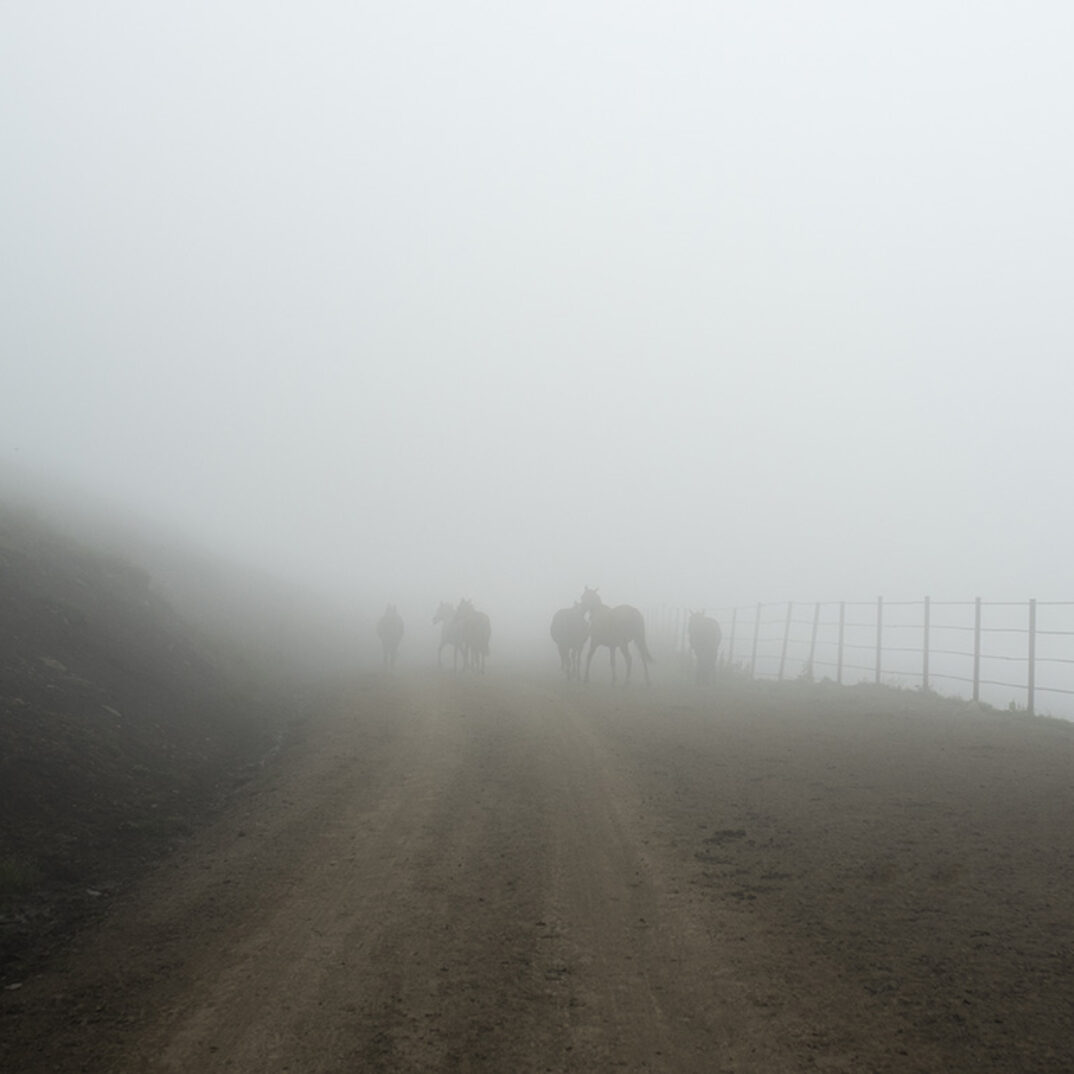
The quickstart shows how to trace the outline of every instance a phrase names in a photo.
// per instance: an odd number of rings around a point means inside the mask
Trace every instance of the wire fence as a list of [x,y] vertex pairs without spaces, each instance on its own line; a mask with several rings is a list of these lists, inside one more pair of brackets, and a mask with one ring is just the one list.
[[[927,597],[914,601],[888,601],[880,597],[866,602],[764,603],[720,609],[712,614],[722,628],[721,664],[753,678],[827,680],[840,684],[871,682],[959,696],[993,705],[1074,718],[1074,601],[934,601]],[[688,610],[662,605],[645,618],[655,646],[678,654],[683,667],[689,662]]]

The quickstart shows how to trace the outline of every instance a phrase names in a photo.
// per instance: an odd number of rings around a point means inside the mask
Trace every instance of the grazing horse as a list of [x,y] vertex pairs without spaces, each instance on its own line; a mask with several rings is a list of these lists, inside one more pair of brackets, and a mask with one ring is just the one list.
[[[442,601],[439,605],[432,624],[441,624],[441,635],[437,655],[438,667],[442,667],[442,652],[445,646],[450,645],[453,649],[453,669],[457,671],[459,651],[464,645],[461,623],[457,620],[455,608],[448,601]],[[466,655],[464,648],[464,664]]]
[[399,645],[404,633],[404,624],[394,604],[389,604],[377,625],[377,631],[381,641],[384,667],[389,670],[394,669]]
[[561,661],[561,668],[568,680],[580,678],[580,664],[582,651],[589,634],[589,626],[584,609],[577,601],[572,608],[559,609],[554,615],[551,624],[551,635],[558,648]]
[[699,612],[691,611],[688,623],[688,634],[689,644],[696,660],[696,681],[698,685],[710,685],[714,680],[717,663],[717,656],[722,637],[720,626],[716,620],[707,616],[703,610]]
[[589,616],[590,644],[586,664],[585,681],[589,681],[590,666],[596,649],[601,646],[609,646],[613,685],[616,680],[616,649],[622,649],[626,663],[626,682],[629,683],[632,661],[629,646],[633,640],[641,656],[647,686],[650,682],[648,664],[654,660],[646,647],[644,621],[640,612],[634,606],[626,605],[611,607],[604,604],[596,589],[586,587],[578,604]]
[[464,668],[484,674],[486,658],[489,654],[489,645],[491,634],[491,627],[489,618],[485,613],[475,610],[472,601],[465,599],[460,601],[459,605],[455,612],[455,621],[460,625],[464,657]]

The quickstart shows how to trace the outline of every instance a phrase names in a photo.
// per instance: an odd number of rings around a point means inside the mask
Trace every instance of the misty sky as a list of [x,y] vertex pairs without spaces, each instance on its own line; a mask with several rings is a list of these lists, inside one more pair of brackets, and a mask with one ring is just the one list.
[[26,485],[59,478],[153,518],[230,558],[424,608],[466,594],[485,607],[557,608],[593,584],[610,600],[716,606],[759,600],[1070,597],[1074,254],[1074,6],[1064,3],[571,3],[7,3],[0,12],[0,464]]

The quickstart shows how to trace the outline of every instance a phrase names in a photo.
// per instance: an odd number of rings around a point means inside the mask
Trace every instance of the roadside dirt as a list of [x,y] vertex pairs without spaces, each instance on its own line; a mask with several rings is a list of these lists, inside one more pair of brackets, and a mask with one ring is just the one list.
[[230,807],[135,888],[113,896],[107,919],[15,989],[0,991],[0,1070],[133,1072],[554,1071],[1061,1071],[1074,1067],[1074,728],[885,691],[724,684],[715,692],[574,687],[534,676],[368,676],[306,723],[304,737],[237,794]]

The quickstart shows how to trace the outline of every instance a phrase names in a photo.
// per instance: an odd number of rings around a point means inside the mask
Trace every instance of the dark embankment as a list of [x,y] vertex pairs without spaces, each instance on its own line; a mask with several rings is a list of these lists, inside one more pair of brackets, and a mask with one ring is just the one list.
[[292,710],[282,689],[256,682],[249,665],[238,666],[233,649],[209,643],[160,597],[149,574],[121,558],[83,546],[24,510],[0,506],[0,986],[16,982],[29,963],[44,957],[82,921],[108,903],[110,896],[213,812],[271,749]]

